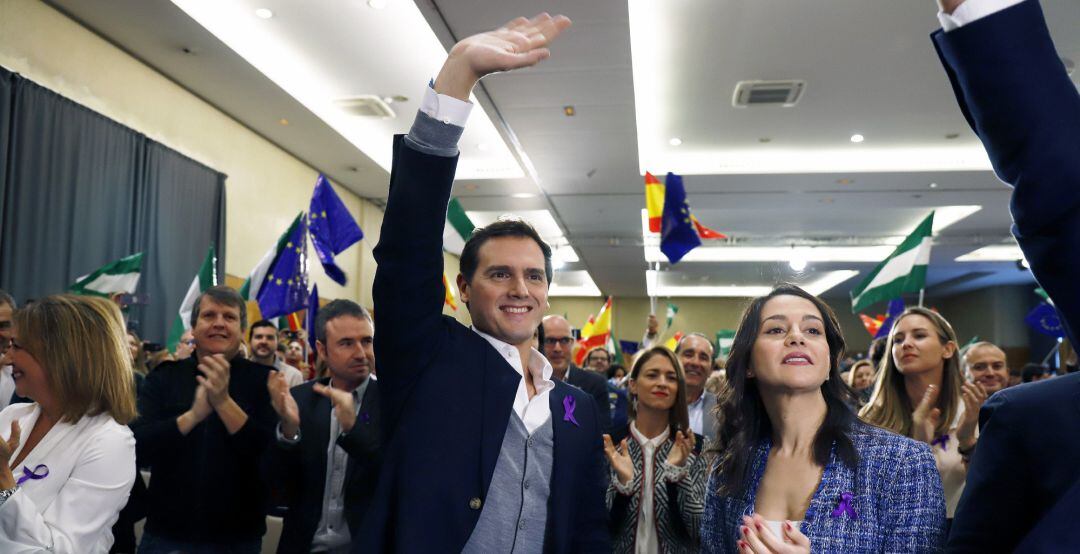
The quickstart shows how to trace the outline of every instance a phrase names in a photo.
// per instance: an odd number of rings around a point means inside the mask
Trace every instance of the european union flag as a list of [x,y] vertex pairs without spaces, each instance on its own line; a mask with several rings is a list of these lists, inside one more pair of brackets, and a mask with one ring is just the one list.
[[303,218],[297,218],[286,232],[285,243],[269,267],[263,286],[259,290],[256,299],[263,318],[270,319],[287,315],[305,308],[307,299],[306,236],[308,232]]
[[692,249],[702,244],[697,232],[691,221],[690,208],[686,199],[686,195],[681,176],[669,172],[665,181],[665,196],[661,227],[661,240],[660,249],[668,258],[671,264],[677,263]]
[[1062,323],[1056,308],[1047,302],[1042,302],[1037,306],[1025,317],[1025,321],[1031,328],[1037,332],[1054,337],[1061,338],[1066,336],[1065,330]]
[[308,304],[305,319],[305,327],[308,335],[308,339],[312,352],[317,352],[316,341],[317,340],[315,328],[319,305],[319,298],[317,290],[317,285],[313,283],[311,293],[308,299]]
[[346,275],[336,263],[333,257],[363,238],[363,232],[324,176],[320,175],[316,183],[309,209],[309,221],[312,243],[327,275],[341,285],[346,285]]

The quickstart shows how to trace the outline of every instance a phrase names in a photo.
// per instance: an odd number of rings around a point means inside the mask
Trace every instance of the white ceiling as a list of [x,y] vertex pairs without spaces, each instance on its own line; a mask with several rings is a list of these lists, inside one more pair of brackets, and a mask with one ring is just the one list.
[[[798,242],[872,244],[909,232],[913,223],[935,206],[978,204],[984,209],[948,228],[938,238],[928,276],[931,298],[997,284],[1031,283],[1030,275],[1011,262],[955,263],[956,256],[1009,239],[1008,190],[987,170],[957,170],[962,164],[926,171],[917,154],[943,148],[968,153],[979,145],[963,120],[927,35],[937,27],[933,2],[843,0],[804,2],[795,0],[631,1],[653,11],[647,39],[658,44],[651,56],[668,61],[644,82],[656,85],[636,95],[628,0],[416,0],[415,4],[445,49],[457,39],[541,10],[569,15],[575,25],[552,47],[552,57],[537,68],[491,76],[477,89],[477,100],[512,154],[533,164],[536,178],[459,180],[454,188],[466,210],[485,212],[549,210],[581,259],[565,271],[586,271],[606,295],[645,296],[646,288],[640,214],[644,204],[641,164],[659,175],[669,170],[684,173],[689,201],[700,221],[746,245],[786,245]],[[367,155],[167,0],[48,0],[53,5],[358,194],[379,201],[385,197],[388,174]],[[383,74],[401,45],[358,49],[353,31],[379,15],[362,0],[321,0],[301,3],[282,0],[229,0],[234,4],[275,8],[274,25],[280,26],[327,70],[345,76],[373,72],[394,86],[378,94],[404,94],[410,101],[394,105],[401,129],[407,128],[428,74]],[[809,283],[829,271],[873,269],[874,263],[813,263],[803,272],[794,272],[784,263],[687,263],[661,267],[664,284],[724,286],[768,285],[780,280]],[[735,82],[753,79],[806,79],[804,98],[793,108],[732,108],[731,97]],[[1043,0],[1052,32],[1062,55],[1080,61],[1080,1]],[[871,151],[898,160],[889,171],[853,172],[854,161]],[[656,126],[643,140],[635,98],[648,98]],[[833,169],[805,166],[776,173],[776,168],[797,158],[837,161]],[[738,174],[720,165],[740,156],[760,164]],[[857,275],[826,293],[841,296],[862,279]],[[848,141],[853,132],[867,137],[861,145]],[[477,144],[462,143],[465,154],[476,154]],[[576,107],[574,118],[562,115],[567,104]],[[684,141],[678,148],[667,145],[673,135]]]

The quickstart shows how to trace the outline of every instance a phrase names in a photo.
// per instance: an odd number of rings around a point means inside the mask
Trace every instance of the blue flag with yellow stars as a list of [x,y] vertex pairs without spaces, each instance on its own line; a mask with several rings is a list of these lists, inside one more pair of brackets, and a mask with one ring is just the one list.
[[305,326],[308,336],[308,341],[312,352],[317,352],[316,341],[317,341],[316,330],[316,323],[319,306],[319,299],[317,285],[313,283],[310,295],[308,299],[308,304],[305,319]]
[[692,223],[690,210],[681,176],[669,172],[665,181],[665,193],[661,227],[661,240],[660,249],[668,258],[671,264],[677,263],[692,249],[702,244],[698,234]]
[[340,253],[363,238],[363,232],[353,217],[324,176],[320,175],[316,183],[309,209],[309,224],[312,243],[327,275],[340,285],[345,285],[347,279],[342,269],[335,264],[334,256]]
[[270,266],[263,286],[259,289],[256,299],[263,318],[270,319],[287,315],[305,308],[308,301],[306,243],[307,228],[304,217],[298,217],[289,228],[284,238],[285,242]]
[[1060,338],[1067,336],[1059,315],[1054,306],[1049,303],[1044,301],[1035,307],[1025,318],[1025,322],[1034,330],[1042,334]]

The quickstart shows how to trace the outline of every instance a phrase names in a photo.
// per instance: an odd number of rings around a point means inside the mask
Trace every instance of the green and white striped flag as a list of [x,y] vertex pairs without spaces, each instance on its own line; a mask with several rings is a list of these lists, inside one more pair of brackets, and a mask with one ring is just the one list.
[[676,305],[671,303],[667,303],[666,312],[666,328],[670,328],[677,313],[680,308]]
[[290,237],[294,232],[296,227],[302,223],[304,212],[300,212],[274,245],[263,257],[253,269],[243,284],[239,292],[243,299],[250,301],[256,301],[259,293],[274,262],[289,242]]
[[106,297],[111,297],[115,294],[134,294],[140,278],[143,253],[139,252],[108,264],[87,275],[80,277],[67,290],[75,294]]
[[730,351],[733,344],[736,333],[736,331],[731,329],[722,329],[716,332],[717,348],[716,350],[718,358],[726,358]]
[[183,333],[190,328],[190,319],[194,306],[194,302],[200,293],[217,284],[216,265],[216,254],[214,245],[211,245],[198,273],[193,280],[182,302],[177,316],[173,323],[167,342],[167,346],[170,351],[174,351]]
[[456,198],[452,198],[448,206],[447,215],[443,238],[445,250],[454,254],[460,256],[466,242],[475,228],[475,227]]
[[931,212],[903,242],[897,247],[895,251],[871,272],[866,279],[851,291],[852,312],[856,313],[876,303],[900,297],[904,292],[918,292],[925,287],[926,273],[931,251],[934,212]]

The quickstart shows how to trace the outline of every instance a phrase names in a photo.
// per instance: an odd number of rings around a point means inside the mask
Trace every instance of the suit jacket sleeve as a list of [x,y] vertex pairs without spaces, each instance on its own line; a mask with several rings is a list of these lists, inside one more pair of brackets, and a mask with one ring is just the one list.
[[1029,467],[1024,449],[1026,429],[1031,429],[1011,415],[1008,394],[996,394],[980,410],[980,435],[976,452],[968,469],[966,484],[951,527],[948,545],[950,552],[972,552],[1011,551],[1034,524],[1033,518],[1024,507],[1029,476],[1038,475],[1038,468]]
[[1039,282],[1054,300],[1074,343],[1080,338],[1076,333],[1080,326],[1080,267],[1070,254],[1080,248],[1080,96],[1065,71],[1051,39],[1038,1],[1029,0],[947,33],[938,31],[932,38],[966,118],[984,144],[998,177],[1015,188],[1012,197],[1013,232]]
[[375,337],[384,433],[391,432],[410,392],[439,350],[441,316],[444,299],[442,237],[457,158],[425,154],[407,144],[402,135],[395,138],[389,193],[379,242],[374,251],[377,268],[373,284],[374,316],[377,332]]
[[598,421],[598,426],[595,430],[593,444],[587,460],[586,475],[588,479],[584,481],[590,488],[581,497],[584,506],[577,530],[578,530],[574,552],[605,553],[611,552],[611,548],[608,523],[608,510],[605,502],[609,471],[603,448],[602,433],[606,431],[601,426],[598,412],[594,409],[594,421]]

